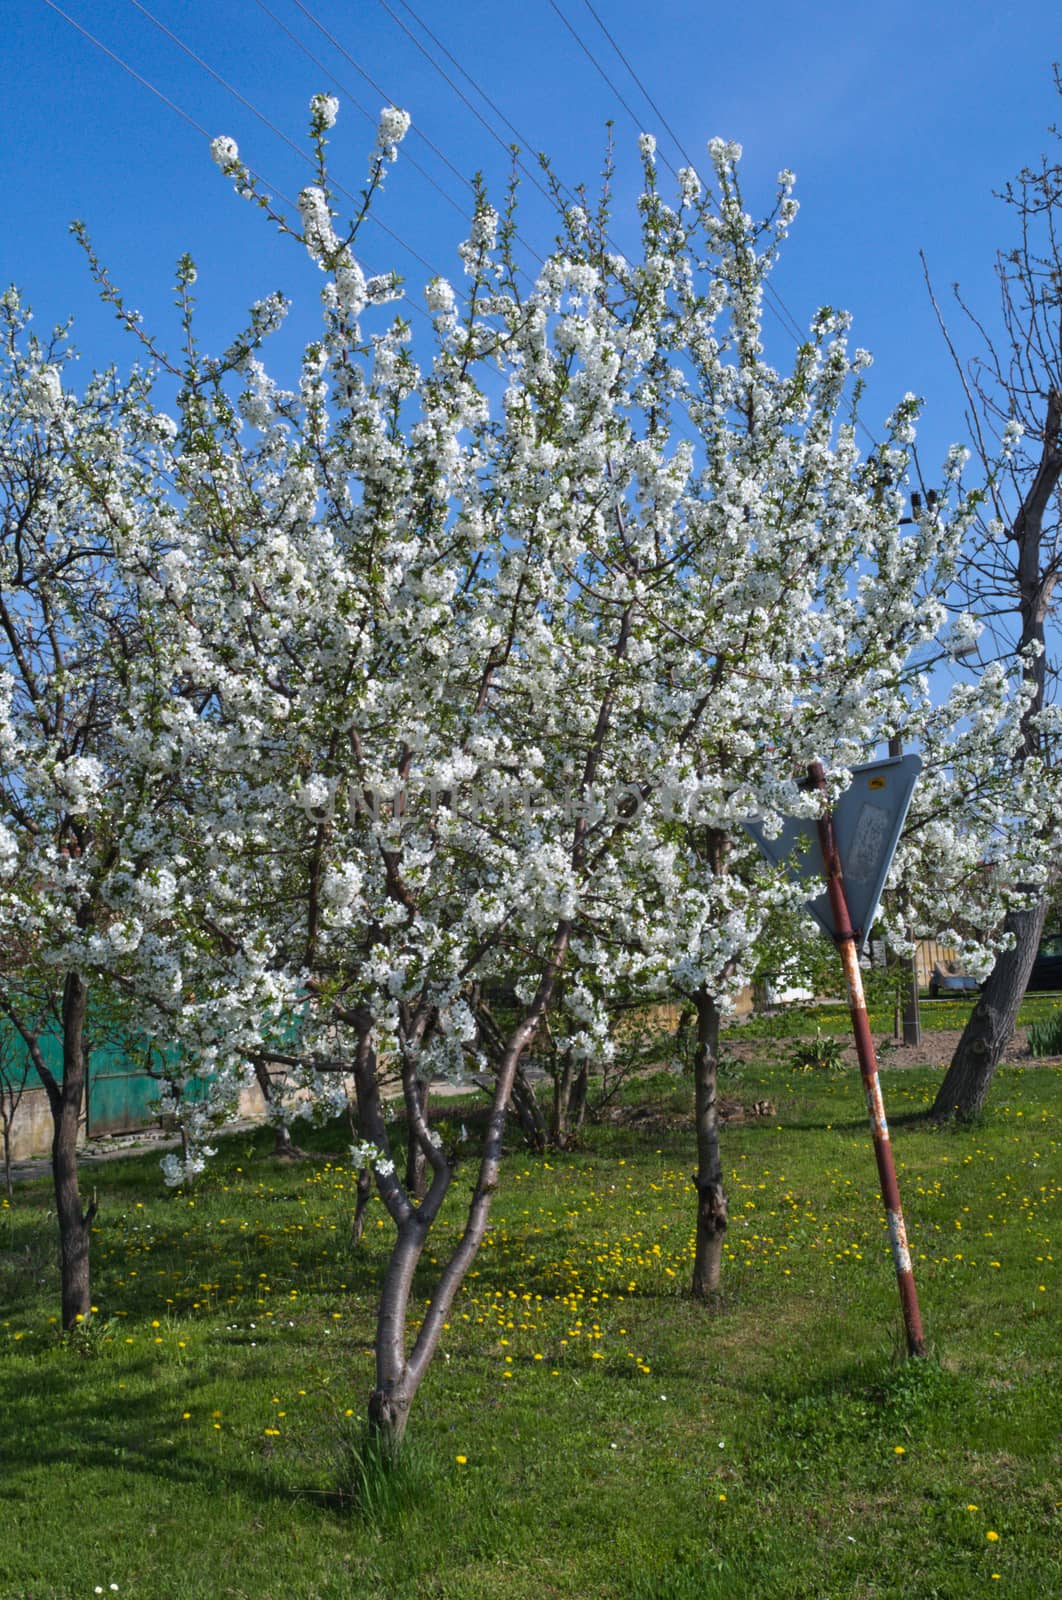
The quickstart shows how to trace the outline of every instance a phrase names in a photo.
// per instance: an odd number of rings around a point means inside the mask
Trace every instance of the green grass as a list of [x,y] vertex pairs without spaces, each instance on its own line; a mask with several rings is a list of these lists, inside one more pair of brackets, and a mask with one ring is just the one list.
[[[845,1600],[1059,1594],[1062,1384],[1057,1285],[1062,1078],[1056,1069],[1001,1070],[983,1123],[964,1134],[933,1132],[916,1119],[933,1098],[934,1073],[885,1072],[884,1082],[931,1359],[911,1365],[902,1358],[899,1313],[859,1082],[745,1065],[737,1089],[748,1102],[771,1099],[777,1115],[730,1127],[723,1136],[731,1209],[724,1305],[715,1316],[686,1299],[693,1203],[689,1084],[664,1072],[626,1092],[639,1114],[590,1130],[581,1152],[535,1160],[515,1150],[505,1166],[492,1227],[414,1410],[409,1458],[396,1478],[381,1473],[366,1451],[360,1422],[370,1381],[374,1299],[389,1232],[374,1200],[361,1249],[350,1248],[351,1176],[338,1157],[279,1167],[262,1140],[229,1140],[205,1185],[189,1199],[164,1194],[153,1159],[97,1168],[96,1318],[73,1342],[58,1337],[53,1227],[46,1184],[27,1185],[0,1215],[1,1600],[78,1600],[114,1583],[124,1600],[528,1600],[569,1595],[595,1600]],[[445,1224],[451,1239],[468,1179],[460,1173]],[[299,1136],[339,1152],[341,1133]]]

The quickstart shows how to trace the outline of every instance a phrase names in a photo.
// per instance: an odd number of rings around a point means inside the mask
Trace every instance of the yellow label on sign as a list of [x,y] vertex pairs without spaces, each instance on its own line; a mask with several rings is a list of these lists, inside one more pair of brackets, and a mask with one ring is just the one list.
[[869,788],[873,790],[883,789],[886,785],[886,777],[878,775],[869,779]]

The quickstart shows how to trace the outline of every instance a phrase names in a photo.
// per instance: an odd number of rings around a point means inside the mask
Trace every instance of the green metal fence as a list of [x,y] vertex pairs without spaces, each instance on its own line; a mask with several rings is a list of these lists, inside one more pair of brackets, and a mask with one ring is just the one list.
[[[148,1052],[144,1045],[135,1046],[110,1037],[90,1044],[86,1128],[89,1137],[133,1131],[158,1124],[157,1106],[164,1082],[147,1068]],[[21,1037],[7,1019],[0,1019],[0,1061],[21,1074],[26,1051]],[[63,1076],[62,1037],[58,1031],[40,1034],[39,1045],[46,1065],[59,1082]],[[208,1093],[212,1078],[196,1078],[186,1085],[185,1099],[200,1099]],[[175,1051],[166,1053],[171,1065],[179,1059]],[[29,1084],[35,1084],[36,1075],[31,1069]]]

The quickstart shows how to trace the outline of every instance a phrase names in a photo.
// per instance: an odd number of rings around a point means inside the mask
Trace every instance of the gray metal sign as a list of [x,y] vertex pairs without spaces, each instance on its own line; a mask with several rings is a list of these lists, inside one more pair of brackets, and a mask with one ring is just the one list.
[[[852,783],[833,807],[832,819],[852,925],[863,947],[869,934],[922,764],[915,754],[885,759],[852,769]],[[824,867],[814,819],[789,818],[777,838],[766,839],[759,824],[747,824],[748,831],[771,864],[785,866],[792,876],[801,880],[823,879]],[[805,905],[831,938],[837,938],[827,893],[823,892]]]

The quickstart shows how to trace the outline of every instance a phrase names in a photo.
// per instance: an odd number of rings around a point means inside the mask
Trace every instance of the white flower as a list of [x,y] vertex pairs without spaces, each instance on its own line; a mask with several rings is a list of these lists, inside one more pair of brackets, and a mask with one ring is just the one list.
[[227,174],[240,167],[238,146],[235,140],[228,136],[219,136],[211,141],[211,156],[220,169]]
[[42,367],[28,376],[26,380],[27,396],[27,403],[30,413],[43,420],[49,420],[59,413],[62,402],[62,387],[59,369],[51,365]]
[[335,97],[322,92],[313,96],[310,103],[311,112],[315,126],[322,131],[330,129],[335,125],[339,108],[339,100]]
[[455,294],[451,285],[444,279],[440,277],[432,280],[424,287],[425,299],[429,310],[434,314],[448,315],[453,312],[455,305]]
[[335,787],[326,777],[316,774],[306,780],[296,794],[296,801],[312,820],[317,820],[320,812],[331,815],[335,805]]
[[656,151],[656,137],[650,133],[644,132],[639,135],[638,143],[640,155],[645,162],[654,162]]
[[337,251],[339,242],[334,230],[326,195],[319,186],[308,186],[301,191],[298,198],[298,207],[303,224],[305,241],[310,254],[316,259],[332,255]]
[[393,106],[381,109],[376,138],[376,151],[382,159],[393,162],[397,155],[397,146],[404,138],[411,124],[410,115],[405,111]]

